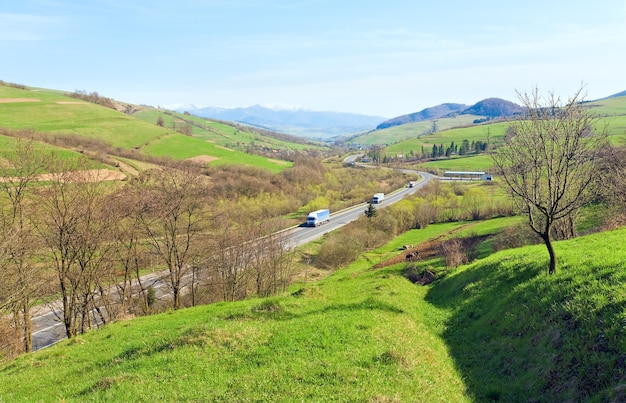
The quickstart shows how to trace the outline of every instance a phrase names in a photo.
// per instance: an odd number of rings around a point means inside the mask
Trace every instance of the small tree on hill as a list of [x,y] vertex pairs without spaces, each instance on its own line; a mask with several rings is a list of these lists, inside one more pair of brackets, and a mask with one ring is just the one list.
[[563,106],[559,98],[551,94],[544,100],[536,89],[530,94],[517,92],[519,97],[526,109],[526,115],[512,123],[506,138],[506,145],[496,150],[492,157],[498,173],[519,207],[528,217],[529,225],[544,241],[550,257],[548,274],[555,274],[557,266],[555,253],[552,243],[553,227],[556,222],[573,218],[579,209],[598,195],[600,185],[602,153],[608,146],[605,129],[597,133],[593,126],[596,120],[582,102],[582,87]]
[[370,202],[364,213],[367,218],[370,219],[375,217],[378,216],[378,212],[376,208],[372,202]]

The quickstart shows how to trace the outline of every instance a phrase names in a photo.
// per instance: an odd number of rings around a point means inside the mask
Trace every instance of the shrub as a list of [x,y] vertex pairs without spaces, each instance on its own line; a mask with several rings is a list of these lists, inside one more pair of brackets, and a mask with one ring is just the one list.
[[496,251],[524,246],[528,245],[537,244],[542,242],[538,235],[532,231],[528,224],[524,223],[518,223],[518,224],[508,227],[494,237],[493,246]]
[[315,261],[316,266],[327,269],[333,269],[347,265],[356,259],[363,250],[363,245],[360,240],[353,236],[344,234],[337,234],[337,235],[329,238],[324,241],[318,254]]

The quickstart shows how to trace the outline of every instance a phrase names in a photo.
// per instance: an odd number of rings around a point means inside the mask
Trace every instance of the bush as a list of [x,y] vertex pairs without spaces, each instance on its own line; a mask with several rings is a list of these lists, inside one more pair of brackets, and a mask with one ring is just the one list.
[[440,249],[441,253],[444,257],[447,267],[452,268],[464,264],[470,263],[478,257],[479,251],[479,247],[484,238],[480,236],[472,236],[464,238],[456,238],[443,241],[440,245]]
[[316,266],[327,269],[335,269],[347,265],[356,259],[364,249],[361,241],[354,236],[343,234],[337,234],[336,236],[330,237],[324,241],[318,254],[315,261]]
[[506,228],[494,237],[493,244],[495,250],[497,251],[507,249],[515,248],[523,246],[541,243],[541,238],[525,223],[520,223]]

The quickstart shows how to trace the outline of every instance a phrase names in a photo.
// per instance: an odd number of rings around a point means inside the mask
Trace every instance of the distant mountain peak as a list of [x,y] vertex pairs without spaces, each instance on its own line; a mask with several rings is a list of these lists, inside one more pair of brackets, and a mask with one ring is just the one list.
[[298,105],[293,105],[282,103],[269,103],[265,104],[257,105],[271,110],[278,111],[310,111],[312,112],[314,110]]
[[462,111],[461,114],[469,114],[493,118],[511,116],[522,113],[524,109],[519,105],[503,99],[497,98],[487,98]]
[[246,107],[228,108],[206,107],[193,109],[189,108],[171,109],[180,112],[188,112],[194,115],[206,118],[242,123],[279,132],[310,138],[328,138],[343,135],[369,131],[385,119],[384,117],[338,112],[329,112],[316,111],[292,105],[272,103],[263,105],[254,105]]

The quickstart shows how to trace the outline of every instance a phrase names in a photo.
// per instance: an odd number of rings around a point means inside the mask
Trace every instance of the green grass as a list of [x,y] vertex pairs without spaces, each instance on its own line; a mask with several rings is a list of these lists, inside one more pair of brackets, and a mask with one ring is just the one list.
[[[626,252],[622,247],[626,229],[556,243],[560,269],[554,277],[546,274],[548,255],[541,245],[499,252],[455,271],[429,287],[415,286],[402,277],[403,264],[372,271],[372,264],[408,243],[418,243],[459,227],[456,222],[409,232],[321,281],[297,284],[289,294],[273,298],[215,304],[121,322],[0,365],[0,400],[5,401],[357,401],[618,401],[624,398],[620,385],[626,381],[626,291]],[[508,223],[484,222],[482,231],[491,232]]]
[[479,154],[470,156],[436,160],[427,162],[419,165],[425,167],[436,168],[445,171],[478,171],[489,172],[493,166],[493,162],[491,158],[488,154]]
[[626,229],[555,243],[560,268],[556,275],[548,276],[546,272],[548,257],[545,248],[540,245],[501,252],[462,269],[444,279],[430,290],[426,298],[435,307],[450,312],[442,336],[476,401],[496,400],[509,401],[621,401],[626,397],[621,386],[626,380],[626,369],[623,364],[626,353],[626,293],[623,288],[626,277],[626,251],[623,247]]
[[0,121],[3,127],[19,130],[33,130],[39,132],[58,134],[78,134],[86,137],[100,139],[115,147],[130,148],[137,147],[160,135],[167,134],[167,130],[139,120],[120,112],[94,104],[63,96],[56,91],[40,89],[30,89],[24,90],[0,86],[0,98],[31,98],[39,100],[38,102],[20,102],[0,103]]
[[[177,159],[183,159],[203,155],[207,155],[217,159],[211,164],[246,164],[278,172],[292,165],[288,162],[252,155],[238,150],[252,143],[271,149],[306,149],[314,146],[293,143],[239,130],[231,126],[190,116],[183,116],[206,127],[206,129],[193,126],[192,136],[184,136],[177,133],[172,129],[173,117],[163,114],[166,128],[157,126],[156,121],[160,112],[153,108],[145,108],[132,116],[94,104],[65,96],[59,91],[32,88],[20,89],[0,85],[0,99],[33,99],[37,102],[0,102],[0,125],[5,128],[15,130],[31,130],[35,132],[57,135],[71,134],[103,140],[111,146],[129,149],[138,149],[149,155],[160,156],[167,156]],[[175,115],[178,119],[184,115]]]
[[[48,144],[42,143],[37,142],[37,145],[45,152],[55,153],[56,156],[62,159],[77,159],[83,155],[79,152],[54,146]],[[0,149],[2,152],[6,152],[9,150],[14,150],[16,147],[17,138],[6,136],[0,135]],[[96,167],[106,167],[102,164],[98,163]]]
[[175,133],[158,139],[143,147],[142,151],[149,155],[160,156],[169,156],[176,159],[185,159],[198,156],[206,155],[217,158],[209,164],[241,164],[252,165],[261,168],[267,169],[273,172],[278,172],[293,165],[288,162],[280,160],[275,160],[234,150],[224,148],[215,144],[196,138]]
[[[427,121],[419,122],[396,126],[380,130],[374,131],[351,140],[363,144],[389,144],[398,142],[410,138],[422,136],[433,128],[433,121],[429,120]],[[455,127],[471,125],[473,121],[480,117],[473,115],[458,115],[454,117],[438,119],[437,124],[438,130],[446,130]]]

